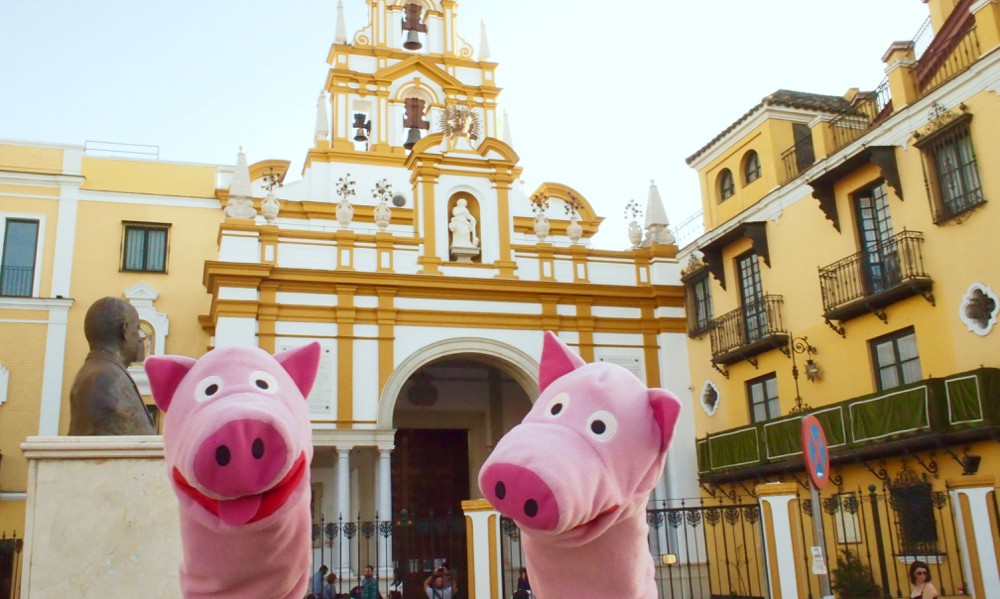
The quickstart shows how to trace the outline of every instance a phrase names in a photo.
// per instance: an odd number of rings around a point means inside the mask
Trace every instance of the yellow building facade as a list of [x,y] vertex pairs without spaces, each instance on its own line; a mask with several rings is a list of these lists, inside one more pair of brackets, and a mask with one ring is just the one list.
[[[497,66],[456,32],[456,1],[369,1],[369,25],[348,39],[340,21],[327,60],[329,68],[316,111],[315,140],[296,179],[283,158],[249,162],[241,149],[235,165],[207,165],[115,156],[112,148],[0,141],[0,246],[3,250],[0,316],[0,534],[24,532],[27,465],[19,447],[26,437],[64,435],[69,426],[69,387],[88,350],[82,318],[93,301],[109,295],[131,302],[140,314],[149,354],[201,355],[213,347],[246,343],[274,352],[315,340],[324,347],[320,374],[309,400],[316,451],[312,467],[316,558],[349,580],[366,563],[375,563],[383,581],[407,575],[415,592],[433,560],[448,559],[459,572],[465,568],[465,533],[432,550],[383,538],[359,548],[359,537],[345,537],[350,522],[410,522],[418,538],[429,513],[461,520],[461,501],[479,498],[475,476],[498,438],[525,415],[537,393],[537,370],[543,331],[554,330],[588,361],[611,361],[627,367],[653,387],[668,387],[689,403],[683,299],[676,249],[656,187],[652,185],[644,230],[620,251],[595,249],[589,241],[602,221],[584,195],[566,184],[550,182],[526,191],[520,179],[523,170],[498,107]],[[655,499],[697,495],[692,419],[679,435]],[[141,364],[129,367],[150,409],[154,410]],[[392,572],[401,555],[409,559],[403,572]],[[505,556],[504,575],[515,565]]]
[[[997,579],[995,476],[999,464],[1000,330],[994,330],[1000,305],[1000,269],[993,258],[1000,191],[1000,21],[997,1],[930,1],[928,27],[912,41],[893,43],[883,58],[887,79],[873,91],[832,96],[781,90],[769,95],[687,160],[700,178],[705,234],[681,251],[687,297],[689,349],[698,443],[699,479],[706,497],[756,501],[762,484],[784,482],[798,490],[790,531],[799,557],[815,544],[800,430],[803,414],[815,414],[824,427],[831,464],[821,496],[827,569],[844,582],[852,568],[893,596],[909,596],[908,566],[915,560],[928,562],[941,595],[995,596]],[[784,596],[818,596],[820,582],[805,563]],[[771,571],[771,596],[782,596]],[[966,487],[983,491],[971,504]],[[763,577],[763,563],[747,567]],[[984,528],[974,535],[969,521]]]

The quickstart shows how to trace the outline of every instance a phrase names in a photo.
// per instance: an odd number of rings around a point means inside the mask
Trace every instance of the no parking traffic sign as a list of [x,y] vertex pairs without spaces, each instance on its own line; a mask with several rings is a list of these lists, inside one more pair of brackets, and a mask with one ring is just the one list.
[[814,415],[807,415],[802,419],[801,434],[802,448],[806,467],[815,489],[822,490],[826,485],[829,478],[829,453],[826,438],[821,424]]

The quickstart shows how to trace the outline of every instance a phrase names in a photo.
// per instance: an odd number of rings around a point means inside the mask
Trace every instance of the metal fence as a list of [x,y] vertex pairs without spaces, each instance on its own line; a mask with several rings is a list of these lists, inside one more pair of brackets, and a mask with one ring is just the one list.
[[[934,491],[930,484],[912,477],[906,484],[889,481],[880,492],[875,485],[852,490],[832,489],[820,496],[826,546],[827,566],[835,592],[838,585],[863,585],[885,598],[909,596],[909,567],[916,559],[927,564],[941,596],[964,594],[968,586],[965,580],[951,501],[946,491]],[[814,546],[811,501],[805,492],[799,496],[799,529],[804,547]],[[817,576],[809,576],[809,599],[821,597]],[[844,597],[859,592],[855,586],[836,594]],[[810,556],[805,551],[806,571],[810,571]]]
[[[759,507],[754,498],[738,497],[734,499],[708,499],[674,500],[659,502],[656,507],[647,509],[647,520],[650,529],[649,548],[655,564],[658,595],[661,599],[711,599],[715,597],[756,599],[765,597],[767,584],[763,558],[763,540]],[[501,517],[501,598],[511,598],[516,588],[520,569],[526,563],[520,540],[520,530],[512,520]]]
[[449,512],[442,514],[415,514],[402,509],[390,520],[362,520],[360,515],[353,520],[340,519],[328,521],[323,518],[313,524],[313,573],[326,564],[337,577],[334,587],[335,594],[347,596],[362,583],[365,567],[371,564],[378,579],[378,590],[385,598],[424,599],[423,583],[435,569],[446,563],[455,580],[458,593],[467,594],[466,563],[466,527],[464,514]]
[[20,587],[19,589],[23,540],[16,531],[12,533],[0,532],[0,599],[14,599],[20,596]]

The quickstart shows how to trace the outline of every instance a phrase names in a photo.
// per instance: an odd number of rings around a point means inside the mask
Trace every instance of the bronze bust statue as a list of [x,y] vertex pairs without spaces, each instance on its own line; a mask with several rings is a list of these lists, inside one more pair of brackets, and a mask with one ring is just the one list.
[[154,435],[156,430],[134,382],[126,370],[129,364],[145,358],[137,310],[130,304],[117,298],[107,297],[96,301],[86,312],[84,328],[90,351],[75,378],[70,393],[71,406],[69,435]]

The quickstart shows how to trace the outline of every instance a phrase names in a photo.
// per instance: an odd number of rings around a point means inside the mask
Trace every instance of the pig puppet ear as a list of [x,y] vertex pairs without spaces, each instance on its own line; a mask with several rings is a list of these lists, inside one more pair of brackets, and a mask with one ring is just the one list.
[[539,392],[544,391],[553,381],[586,364],[584,360],[567,346],[551,331],[545,331],[541,361],[539,369]]
[[666,451],[671,443],[681,409],[681,402],[667,391],[660,389],[648,389],[648,396],[655,418],[661,432],[661,451]]
[[312,342],[306,345],[275,354],[274,357],[289,374],[304,398],[308,397],[313,385],[318,371],[321,352],[321,345],[317,342]]
[[155,403],[163,412],[167,412],[177,386],[194,365],[197,360],[184,356],[164,355],[162,356],[151,356],[144,361],[144,369],[149,379],[151,390]]

